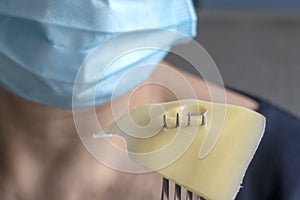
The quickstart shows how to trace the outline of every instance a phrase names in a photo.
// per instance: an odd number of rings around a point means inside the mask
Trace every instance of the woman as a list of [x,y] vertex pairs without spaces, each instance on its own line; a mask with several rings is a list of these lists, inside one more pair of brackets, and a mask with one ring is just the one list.
[[[186,22],[190,29],[181,29],[184,34],[194,36],[192,25],[196,21],[194,12],[190,1],[163,1],[157,2],[147,1],[125,3],[121,1],[111,2],[107,1],[91,2],[82,1],[64,2],[60,1],[42,2],[29,2],[9,1],[1,0],[1,4],[0,63],[1,72],[0,79],[0,144],[1,148],[0,193],[1,199],[114,199],[159,199],[161,192],[161,177],[153,173],[141,174],[133,174],[116,171],[98,162],[84,149],[77,135],[71,108],[72,90],[65,82],[74,81],[77,70],[87,56],[90,48],[111,36],[116,30],[125,32],[137,28],[174,28],[174,23],[179,28],[181,22]],[[104,128],[114,121],[111,105],[120,105],[119,114],[125,113],[127,109],[123,108],[130,101],[129,107],[133,108],[146,103],[162,102],[176,100],[175,96],[167,88],[153,84],[138,88],[144,81],[158,80],[171,88],[177,86],[173,76],[165,74],[162,66],[167,64],[158,65],[164,55],[154,57],[148,56],[152,58],[150,63],[157,63],[157,68],[143,72],[147,80],[142,79],[130,86],[126,85],[126,93],[120,93],[117,98],[111,99],[103,94],[104,90],[100,90],[96,95],[96,115]],[[240,199],[262,199],[259,190],[263,190],[268,194],[263,197],[273,199],[280,199],[282,190],[276,190],[282,182],[269,181],[264,187],[253,188],[258,183],[257,171],[267,171],[261,169],[261,161],[258,153],[258,161],[251,164],[250,169],[250,174],[246,176],[245,184],[238,197]],[[261,102],[227,89],[227,102],[257,110]],[[174,68],[190,82],[199,99],[211,100],[204,81],[184,72]],[[136,63],[130,59],[121,67],[121,71]],[[278,158],[278,166],[274,166],[275,171],[279,173],[277,169],[281,164],[282,158]],[[298,195],[294,189],[293,197],[283,199],[297,199]],[[214,86],[215,90],[221,92],[221,88]],[[262,154],[270,154],[262,148]],[[292,155],[298,165],[297,157]],[[299,140],[299,134],[293,138]]]
[[[72,111],[59,109],[28,101],[20,97],[1,89],[1,113],[1,165],[2,199],[121,199],[159,199],[161,188],[161,178],[154,174],[129,174],[116,171],[98,162],[85,150],[80,141],[76,132],[73,118]],[[131,100],[132,104],[130,106],[134,107],[147,103],[162,102],[176,100],[176,98],[168,89],[161,86],[151,84],[137,90]],[[249,98],[227,90],[227,102],[248,107],[254,109],[257,107],[257,103]],[[183,75],[195,86],[199,92],[197,95],[200,99],[210,99],[205,84],[202,80],[192,76],[182,71],[178,71]],[[114,120],[110,107],[110,102],[96,107],[99,118],[103,126],[108,125]],[[168,81],[159,66],[153,73],[149,79],[162,80],[166,82],[174,82],[170,76]],[[122,104],[126,103],[132,94],[130,92],[112,101],[118,104]]]

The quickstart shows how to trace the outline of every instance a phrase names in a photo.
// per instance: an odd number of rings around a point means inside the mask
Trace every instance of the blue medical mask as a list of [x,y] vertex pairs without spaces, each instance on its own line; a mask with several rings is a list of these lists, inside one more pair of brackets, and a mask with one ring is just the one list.
[[[167,52],[156,49],[145,49],[127,54],[107,65],[107,58],[114,59],[116,55],[116,49],[146,40],[152,41],[158,47],[167,49],[177,42],[179,38],[166,40],[166,32],[162,28],[174,30],[186,36],[193,37],[196,33],[196,17],[191,0],[161,0],[157,1],[149,0],[136,1],[130,0],[74,0],[70,1],[52,0],[45,1],[37,0],[0,0],[0,86],[5,89],[28,100],[63,109],[72,109],[72,97],[78,100],[82,99],[83,105],[77,105],[76,109],[100,104],[129,91],[147,79],[159,62],[163,59]],[[95,101],[85,101],[83,93],[73,93],[76,76],[79,71],[84,74],[78,82],[83,86],[91,84],[99,85],[95,91]],[[87,71],[79,69],[87,63],[90,67],[94,63],[89,61],[95,57],[95,49],[104,49],[97,55],[100,59]],[[125,36],[119,43],[106,41],[112,41],[125,32]],[[133,71],[137,68],[134,78],[124,78],[127,73]],[[100,69],[101,75],[97,78]],[[118,90],[115,89],[118,83]]]

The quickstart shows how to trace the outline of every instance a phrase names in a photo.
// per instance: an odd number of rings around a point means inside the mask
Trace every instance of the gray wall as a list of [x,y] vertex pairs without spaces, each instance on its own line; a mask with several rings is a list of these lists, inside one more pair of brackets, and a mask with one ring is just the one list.
[[[199,17],[198,35],[196,39],[202,44],[212,57],[216,63],[220,71],[226,85],[260,96],[299,116],[300,116],[300,94],[299,90],[300,76],[300,15],[296,14],[258,13],[220,12],[202,12]],[[173,56],[168,58],[177,66],[185,66]],[[178,48],[184,48],[179,46]]]

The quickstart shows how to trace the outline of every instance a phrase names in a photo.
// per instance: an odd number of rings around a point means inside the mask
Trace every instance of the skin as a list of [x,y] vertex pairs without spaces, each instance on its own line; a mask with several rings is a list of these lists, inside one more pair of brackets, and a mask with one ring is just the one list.
[[[98,199],[160,199],[161,189],[161,177],[153,173],[135,174],[120,172],[103,165],[90,155],[82,145],[76,132],[72,112],[45,106],[31,102],[0,89],[0,163],[0,199],[9,199],[33,200],[37,199],[78,200],[87,199],[91,200]],[[176,100],[176,96],[165,87],[154,84],[147,84],[112,101],[116,105],[120,105],[118,109],[120,116],[126,113],[125,104],[131,109],[145,103],[155,103]],[[192,86],[196,93],[198,99],[210,100],[208,91],[204,81],[187,73],[176,69]],[[255,110],[259,105],[251,99],[231,91],[226,90],[227,103],[239,105]],[[112,123],[114,119],[112,115],[110,101],[102,105],[95,107],[98,119],[103,127],[107,126]],[[173,77],[164,75],[164,70],[160,65],[147,81],[158,81],[171,87],[179,87]],[[215,93],[222,92],[221,88],[213,86]],[[182,90],[180,96],[184,96],[185,90]],[[121,143],[117,139],[116,144]]]

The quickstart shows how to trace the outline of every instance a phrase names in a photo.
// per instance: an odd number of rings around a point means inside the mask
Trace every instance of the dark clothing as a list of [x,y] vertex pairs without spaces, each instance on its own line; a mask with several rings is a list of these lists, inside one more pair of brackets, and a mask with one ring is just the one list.
[[260,103],[260,109],[257,111],[266,117],[266,129],[262,140],[253,159],[250,164],[243,181],[242,187],[237,196],[236,200],[300,200],[300,119],[299,119],[267,102],[258,98],[252,97]]

